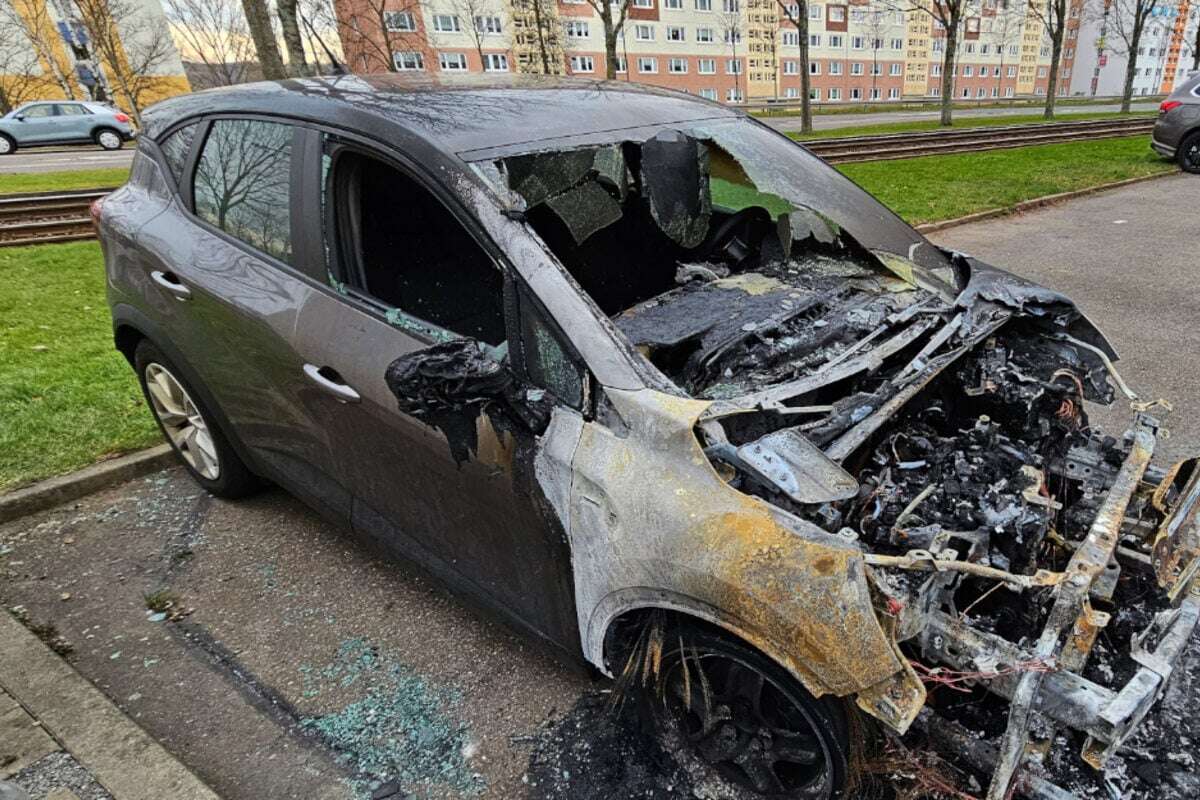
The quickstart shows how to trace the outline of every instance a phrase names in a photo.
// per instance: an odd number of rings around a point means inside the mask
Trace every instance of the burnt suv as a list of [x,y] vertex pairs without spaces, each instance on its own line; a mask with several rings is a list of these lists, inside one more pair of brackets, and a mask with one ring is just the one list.
[[[1200,476],[1192,459],[1164,470],[1149,464],[1160,423],[1117,375],[1114,349],[1066,297],[931,243],[819,158],[744,114],[676,93],[618,83],[522,78],[484,82],[347,76],[250,85],[170,99],[147,112],[130,181],[94,209],[106,261],[116,345],[136,371],[156,420],[198,483],[219,497],[238,497],[271,480],[376,546],[416,562],[525,630],[616,678],[618,691],[638,693],[653,720],[713,775],[757,796],[832,798],[845,791],[852,734],[866,715],[894,732],[922,725],[991,782],[988,797],[1057,796],[1033,755],[1062,732],[1075,737],[1086,761],[1099,769],[1159,698],[1198,619],[1196,513]],[[1085,402],[1112,403],[1117,396],[1135,404],[1128,432],[1112,438],[1089,426]],[[951,685],[976,696],[971,722],[926,684]]]

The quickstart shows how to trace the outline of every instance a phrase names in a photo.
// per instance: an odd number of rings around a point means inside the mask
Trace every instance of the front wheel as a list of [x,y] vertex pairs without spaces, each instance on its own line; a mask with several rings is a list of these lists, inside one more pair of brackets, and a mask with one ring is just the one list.
[[1176,154],[1180,166],[1184,171],[1195,174],[1200,174],[1200,130],[1183,139]]
[[119,133],[111,129],[102,129],[96,133],[95,138],[97,143],[105,150],[111,151],[119,149],[123,146],[123,141]]
[[704,629],[685,626],[665,638],[659,679],[654,686],[643,687],[643,700],[663,743],[676,742],[724,780],[753,797],[787,800],[834,800],[841,797],[847,786],[849,745],[846,715],[837,700],[815,698],[778,665],[735,639]]
[[162,433],[194,479],[205,489],[216,496],[231,499],[242,497],[258,489],[261,485],[234,450],[215,422],[212,414],[201,402],[182,377],[180,371],[149,340],[142,340],[135,352],[135,366],[145,399]]

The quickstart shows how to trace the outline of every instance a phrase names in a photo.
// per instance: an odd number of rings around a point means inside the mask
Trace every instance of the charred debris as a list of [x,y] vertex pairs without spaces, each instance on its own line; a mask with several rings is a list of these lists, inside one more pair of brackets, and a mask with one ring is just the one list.
[[[677,393],[713,401],[695,429],[704,452],[725,481],[812,524],[812,535],[834,535],[859,547],[869,568],[879,620],[926,684],[928,709],[990,743],[951,754],[982,775],[994,774],[988,798],[1006,798],[1014,785],[1029,796],[1063,797],[1033,772],[1014,783],[1024,758],[1045,754],[1060,728],[1081,740],[1083,758],[1099,769],[1159,697],[1198,614],[1190,588],[1197,551],[1192,514],[1197,489],[1190,461],[1166,472],[1148,464],[1160,423],[1119,377],[1112,348],[1067,298],[959,254],[940,252],[917,238],[905,254],[867,246],[828,216],[792,199],[757,166],[738,160],[726,142],[668,130],[649,139],[504,157],[479,167],[511,204],[511,215],[530,223],[590,298]],[[1119,392],[1136,410],[1128,433],[1108,437],[1089,424],[1086,402],[1113,403]],[[395,368],[394,381],[454,380],[458,352],[433,371],[410,365]]]

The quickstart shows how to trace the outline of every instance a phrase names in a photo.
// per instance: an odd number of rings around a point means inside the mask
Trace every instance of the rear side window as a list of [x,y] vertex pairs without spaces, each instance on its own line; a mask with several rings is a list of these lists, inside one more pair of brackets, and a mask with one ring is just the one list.
[[57,104],[57,110],[59,115],[70,116],[76,116],[85,115],[91,113],[84,107],[77,104]]
[[289,196],[291,149],[293,130],[289,125],[264,121],[235,119],[214,121],[205,141],[195,170],[194,187],[194,209],[198,216],[251,246],[289,264],[292,254]]
[[160,148],[177,185],[181,182],[184,168],[198,127],[198,123],[192,123],[177,130],[165,138],[160,144]]

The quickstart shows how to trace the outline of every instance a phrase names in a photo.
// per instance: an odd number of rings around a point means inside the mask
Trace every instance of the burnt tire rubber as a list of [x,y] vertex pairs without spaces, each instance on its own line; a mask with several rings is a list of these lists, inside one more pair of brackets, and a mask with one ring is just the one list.
[[0,134],[0,155],[8,155],[16,152],[18,148],[16,141],[11,137],[5,134]]
[[1196,131],[1187,136],[1181,141],[1177,153],[1177,160],[1182,170],[1194,174],[1200,174],[1200,131]]
[[665,633],[658,682],[642,688],[642,707],[663,746],[687,748],[692,756],[748,797],[778,800],[836,800],[843,797],[848,783],[850,753],[848,720],[843,702],[833,698],[816,698],[773,661],[733,637],[702,627],[684,624]]
[[114,151],[122,148],[124,141],[119,131],[106,127],[97,129],[93,134],[93,140],[106,151]]
[[[251,472],[230,444],[210,410],[179,370],[151,341],[143,339],[137,346],[134,355],[134,366],[146,403],[161,432],[193,479],[203,488],[215,496],[227,499],[238,499],[258,491],[262,486],[261,480]],[[191,432],[182,430],[190,424]],[[203,437],[197,436],[197,431],[203,431]]]

